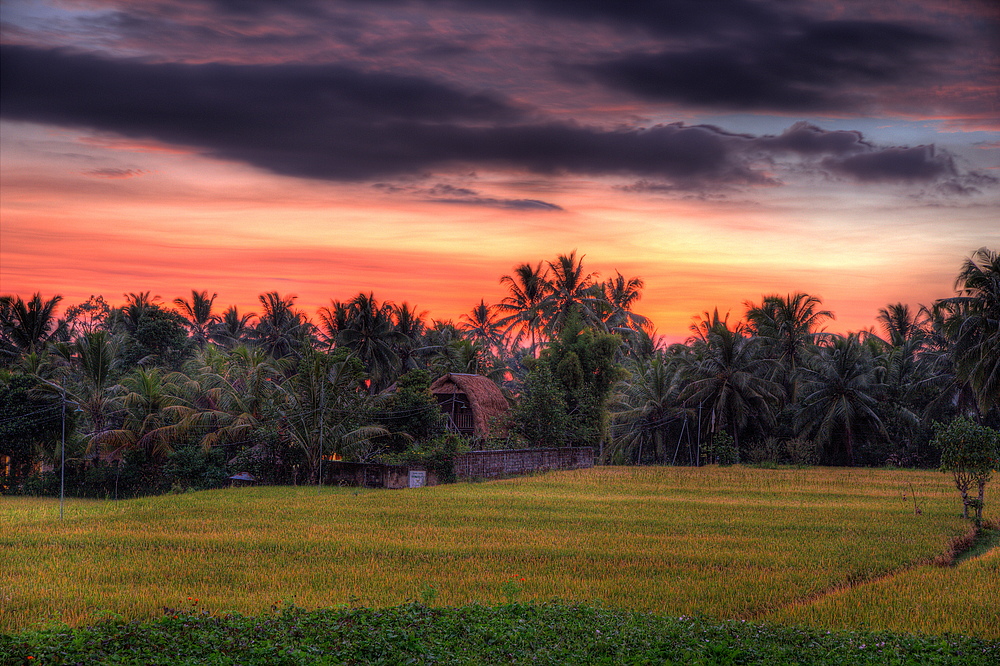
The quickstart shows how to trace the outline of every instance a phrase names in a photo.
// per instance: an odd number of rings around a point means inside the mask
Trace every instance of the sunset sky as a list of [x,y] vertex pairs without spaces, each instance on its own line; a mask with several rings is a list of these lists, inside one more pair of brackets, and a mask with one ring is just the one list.
[[168,302],[195,289],[218,293],[217,306],[254,310],[261,292],[293,294],[306,312],[364,291],[429,311],[429,318],[458,318],[481,299],[495,304],[506,294],[498,279],[521,262],[536,263],[576,249],[591,272],[643,277],[647,286],[637,307],[669,338],[684,338],[693,315],[715,307],[741,317],[745,301],[797,291],[818,295],[838,319],[827,328],[840,332],[873,326],[878,308],[897,301],[914,305],[950,295],[961,262],[979,247],[1000,248],[1000,4],[993,1],[581,0],[143,0],[3,0],[0,63],[0,294],[63,294],[65,306],[99,293],[119,304],[124,292],[150,291]]

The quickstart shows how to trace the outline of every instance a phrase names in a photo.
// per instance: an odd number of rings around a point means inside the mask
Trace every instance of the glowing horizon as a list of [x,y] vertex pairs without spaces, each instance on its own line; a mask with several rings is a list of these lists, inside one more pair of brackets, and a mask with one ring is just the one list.
[[669,340],[685,339],[692,318],[715,308],[736,318],[765,294],[810,293],[838,316],[826,329],[840,333],[872,327],[879,308],[898,301],[916,307],[950,295],[963,260],[980,247],[1000,248],[1000,120],[996,115],[998,66],[987,7],[925,0],[921,16],[900,16],[894,3],[802,3],[793,15],[769,0],[737,0],[725,20],[696,3],[578,11],[561,2],[531,0],[509,8],[495,3],[311,3],[234,9],[198,0],[157,0],[140,6],[115,0],[94,0],[86,5],[11,1],[5,6],[0,168],[0,294],[63,296],[63,308],[97,294],[118,305],[127,291],[160,294],[166,304],[195,290],[219,293],[217,303],[257,311],[257,295],[271,291],[297,296],[296,306],[312,316],[318,308],[363,292],[428,311],[428,319],[457,320],[480,300],[497,304],[506,294],[498,279],[520,263],[545,261],[575,250],[603,280],[619,272],[647,283],[637,307]]

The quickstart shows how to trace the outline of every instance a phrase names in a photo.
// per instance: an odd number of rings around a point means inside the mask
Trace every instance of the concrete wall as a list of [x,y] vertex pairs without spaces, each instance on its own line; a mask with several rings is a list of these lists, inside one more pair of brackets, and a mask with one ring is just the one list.
[[590,447],[566,447],[558,448],[476,451],[458,455],[455,460],[456,477],[460,480],[517,476],[540,471],[594,467],[594,449]]

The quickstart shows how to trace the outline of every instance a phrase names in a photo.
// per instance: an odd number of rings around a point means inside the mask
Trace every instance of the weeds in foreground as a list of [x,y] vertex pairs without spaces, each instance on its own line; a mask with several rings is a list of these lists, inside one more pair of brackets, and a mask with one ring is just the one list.
[[974,666],[995,664],[1000,653],[998,642],[955,636],[919,636],[882,632],[839,632],[732,621],[722,622],[687,617],[667,618],[654,615],[559,603],[431,608],[416,602],[383,609],[344,607],[310,611],[288,604],[272,614],[215,616],[181,609],[156,620],[139,623],[108,622],[90,628],[31,631],[0,638],[0,664],[150,663],[163,665],[204,663],[257,665],[262,664],[514,664],[747,664],[806,663],[818,666],[838,664],[928,664]]

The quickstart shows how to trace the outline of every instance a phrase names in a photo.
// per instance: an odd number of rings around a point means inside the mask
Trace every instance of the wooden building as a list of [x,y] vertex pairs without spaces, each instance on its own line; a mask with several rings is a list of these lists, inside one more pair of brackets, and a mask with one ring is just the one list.
[[459,373],[449,373],[435,380],[430,387],[442,410],[448,417],[448,429],[464,435],[485,437],[490,434],[491,420],[507,412],[510,406],[497,385],[492,380],[479,375]]

